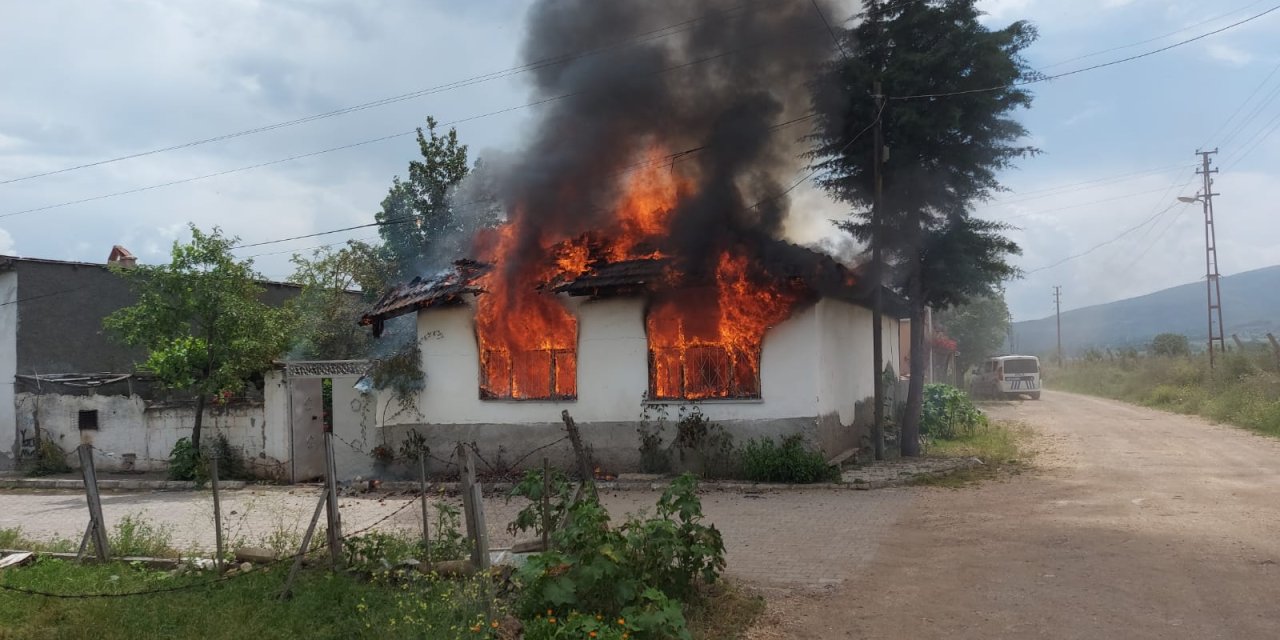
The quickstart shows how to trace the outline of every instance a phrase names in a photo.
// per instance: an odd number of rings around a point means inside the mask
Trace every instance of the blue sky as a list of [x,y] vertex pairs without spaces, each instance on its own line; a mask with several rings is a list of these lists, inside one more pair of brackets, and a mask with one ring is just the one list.
[[[306,116],[519,65],[521,22],[530,0],[474,2],[182,2],[158,0],[111,3],[72,0],[58,3],[3,3],[0,13],[0,181]],[[1197,147],[1222,145],[1217,206],[1221,269],[1227,274],[1280,263],[1280,133],[1246,149],[1280,119],[1280,99],[1265,101],[1280,84],[1278,72],[1225,130],[1221,125],[1280,63],[1280,10],[1249,25],[1139,61],[1034,86],[1035,107],[1019,115],[1044,153],[1001,177],[1013,191],[979,207],[980,214],[1020,226],[1014,235],[1026,250],[1017,262],[1029,275],[1009,285],[1009,302],[1018,320],[1048,315],[1053,285],[1062,285],[1065,309],[1106,302],[1203,277],[1203,226],[1198,205],[1175,205],[1174,196],[1195,194],[1192,172]],[[369,222],[393,175],[401,174],[416,150],[410,136],[223,176],[0,219],[0,251],[26,256],[103,261],[113,244],[124,244],[146,261],[160,261],[190,220],[203,227],[219,224],[248,243]],[[312,123],[38,179],[0,185],[0,215],[210,174],[410,130],[430,114],[446,122],[523,104],[530,99],[519,75]],[[1138,53],[1205,32],[1272,7],[1275,1],[1223,0],[1211,5],[1185,0],[988,0],[982,4],[993,27],[1022,18],[1035,22],[1042,36],[1028,53],[1033,65],[1057,73]],[[480,154],[516,146],[535,113],[527,109],[459,124],[459,135]],[[814,190],[802,189],[794,197],[791,231],[797,240],[812,241],[831,233],[826,221],[843,210]],[[363,231],[254,249],[259,270],[271,277],[287,276],[291,251],[373,233]],[[1079,259],[1034,272],[1109,239],[1155,215],[1152,223]],[[1152,42],[1050,67],[1071,58],[1184,30]]]

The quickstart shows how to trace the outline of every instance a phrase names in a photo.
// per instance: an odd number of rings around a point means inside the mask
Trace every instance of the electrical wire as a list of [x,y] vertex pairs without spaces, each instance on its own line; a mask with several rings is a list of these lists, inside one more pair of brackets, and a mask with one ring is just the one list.
[[[417,134],[417,128],[370,139],[279,159],[188,178],[38,207],[0,214],[0,219],[50,210],[127,195],[214,178],[350,149]],[[571,92],[443,123],[439,126],[447,127],[534,107],[581,95],[586,95],[599,90],[587,89],[581,91]],[[791,40],[790,36],[760,42],[670,66],[646,75],[659,75],[692,67],[736,54],[762,45]]]
[[1234,168],[1267,140],[1272,135],[1280,128],[1280,112],[1275,117],[1260,129],[1258,131],[1259,135],[1255,135],[1253,140],[1238,154],[1230,158],[1230,164],[1225,168],[1228,170]]
[[1016,195],[1025,196],[1010,200],[999,199],[993,200],[991,204],[1011,204],[1061,195],[1078,191],[1085,191],[1111,184],[1130,181],[1134,177],[1170,172],[1191,167],[1191,165],[1180,164],[1116,175],[1026,192],[1012,192]]
[[649,31],[615,43],[595,48],[543,59],[521,65],[411,92],[309,116],[135,153],[0,181],[0,185],[9,184],[118,162],[232,139],[312,122],[479,84],[569,62],[634,44],[640,44],[664,38],[691,30],[694,24],[714,16],[720,17],[734,13],[759,0],[752,0],[722,11],[708,12],[698,17]]
[[1155,42],[1214,22],[1261,4],[1265,0],[1256,0],[1247,5],[1205,20],[1195,23],[1156,37],[1124,45],[1114,47],[1078,56],[1040,67],[1041,70],[1049,69],[1073,62],[1092,57]]
[[1201,145],[1201,148],[1208,148],[1209,144],[1233,122],[1236,117],[1275,75],[1280,69],[1280,63],[1278,63],[1271,71],[1237,107],[1227,119],[1223,121],[1205,143]]
[[1051,264],[1024,272],[1024,276],[1055,268],[1066,263],[1091,254],[1101,248],[1113,244],[1129,234],[1153,222],[1179,204],[1186,204],[1175,201],[1164,209],[1140,223],[1123,231],[1110,239],[1092,246],[1084,251],[1067,257]]
[[1280,5],[1276,5],[1262,12],[1223,27],[1156,49],[1124,58],[1052,75],[1030,78],[998,86],[955,91],[901,96],[890,96],[889,99],[901,101],[919,99],[930,99],[1008,90],[1016,87],[1040,83],[1067,77],[1134,61],[1174,49],[1238,27],[1263,17],[1280,9]]
[[1156,192],[1165,191],[1168,187],[1161,187],[1159,188],[1131,193],[1114,197],[1048,209],[1023,213],[1007,217],[1005,220],[1012,220],[1024,218],[1031,216],[1039,215],[1084,207],[1127,199]]

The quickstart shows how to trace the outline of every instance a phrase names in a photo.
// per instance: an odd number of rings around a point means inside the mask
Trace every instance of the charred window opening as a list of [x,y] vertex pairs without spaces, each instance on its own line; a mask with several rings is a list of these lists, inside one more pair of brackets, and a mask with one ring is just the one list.
[[669,347],[652,347],[649,352],[649,397],[658,400],[689,400],[718,398],[735,399],[757,399],[761,398],[759,371],[752,363],[759,362],[759,352],[751,353],[718,345],[693,345]]
[[542,349],[511,352],[487,348],[482,354],[482,377],[480,395],[482,399],[543,400],[576,399],[576,351],[569,349]]

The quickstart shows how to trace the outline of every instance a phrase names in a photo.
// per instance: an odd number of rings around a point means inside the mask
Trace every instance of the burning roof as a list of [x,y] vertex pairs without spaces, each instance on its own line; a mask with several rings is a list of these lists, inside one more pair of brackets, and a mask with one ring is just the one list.
[[373,327],[374,336],[381,335],[383,325],[386,320],[422,309],[463,303],[463,295],[479,293],[484,290],[475,285],[475,281],[492,267],[472,260],[457,260],[450,269],[429,278],[416,277],[411,281],[397,286],[386,292],[361,319],[360,324]]
[[[598,298],[650,294],[683,286],[670,278],[675,260],[664,257],[648,257],[610,262],[596,262],[583,274],[570,276],[564,274],[537,285],[539,290],[579,297]],[[361,325],[377,327],[387,320],[419,310],[461,304],[467,294],[484,294],[485,290],[479,283],[480,278],[492,270],[492,265],[466,259],[455,262],[452,268],[428,278],[417,278],[397,286],[382,296],[362,318]],[[776,266],[777,276],[801,284],[817,296],[830,297],[864,305],[869,302],[869,294],[857,273],[826,254],[786,242],[774,241],[764,245],[770,248],[768,261]],[[905,311],[898,296],[885,291],[885,310],[891,315]]]

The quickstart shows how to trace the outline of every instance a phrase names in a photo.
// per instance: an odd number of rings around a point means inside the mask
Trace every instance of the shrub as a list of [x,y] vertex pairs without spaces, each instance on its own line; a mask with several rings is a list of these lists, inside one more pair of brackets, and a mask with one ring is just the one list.
[[701,503],[696,494],[697,481],[688,473],[675,480],[659,499],[654,518],[631,517],[622,527],[611,528],[609,516],[593,492],[568,507],[566,525],[553,534],[554,549],[531,558],[516,574],[523,589],[517,604],[528,625],[526,638],[564,637],[549,627],[571,621],[584,637],[594,630],[591,621],[624,620],[628,635],[635,640],[689,638],[679,600],[692,596],[698,582],[713,583],[724,569],[724,546],[719,530],[702,523]]
[[757,482],[775,482],[805,484],[833,480],[838,477],[838,470],[827,463],[823,455],[819,452],[809,450],[800,435],[794,434],[782,439],[781,446],[768,438],[752,439],[742,448],[740,463],[743,475],[746,479]]
[[637,431],[640,438],[640,468],[643,473],[668,473],[671,468],[671,453],[669,449],[662,446],[664,442],[662,434],[667,424],[667,404],[652,404],[642,401],[641,419]]
[[1157,356],[1176,357],[1184,357],[1190,355],[1190,347],[1188,338],[1184,335],[1172,333],[1162,333],[1155,336],[1152,341],[1150,347],[1152,353]]
[[177,441],[170,454],[168,468],[168,477],[172,480],[196,480],[201,483],[207,476],[202,468],[202,461],[198,451],[189,438],[184,437]]
[[220,480],[235,479],[249,479],[248,466],[240,450],[232,447],[224,434],[215,434],[198,451],[189,438],[180,438],[171,451],[168,466],[168,476],[171,480],[194,481],[202,485],[211,477],[209,463],[210,456],[218,456],[219,476]]
[[696,404],[681,406],[673,446],[681,462],[685,463],[688,470],[708,478],[721,478],[730,477],[734,474],[736,457],[733,437],[718,424],[709,419]]
[[71,472],[73,468],[66,462],[67,454],[48,435],[39,439],[35,458],[26,472],[28,476],[45,476]]
[[117,522],[108,536],[108,541],[111,553],[116,556],[163,557],[173,557],[178,554],[172,547],[172,532],[170,527],[154,524],[146,520],[140,515],[126,515]]
[[977,428],[986,424],[986,418],[973,404],[967,394],[954,386],[943,384],[926,384],[920,427],[922,435],[934,438],[948,440],[971,436],[976,432]]

